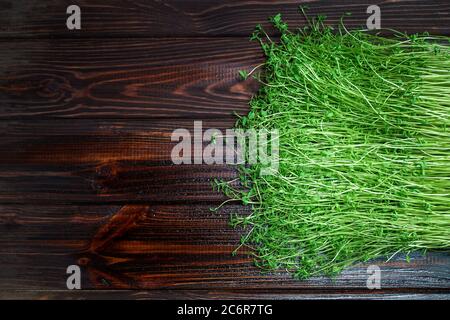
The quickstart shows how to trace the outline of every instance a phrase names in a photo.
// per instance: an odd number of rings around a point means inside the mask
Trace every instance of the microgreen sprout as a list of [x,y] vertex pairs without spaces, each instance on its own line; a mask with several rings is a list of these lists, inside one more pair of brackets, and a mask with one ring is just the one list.
[[[233,226],[246,226],[250,230],[241,241],[255,250],[258,266],[267,269],[287,269],[301,279],[321,274],[334,275],[346,267],[378,257],[390,258],[399,253],[450,248],[450,50],[441,42],[449,38],[433,37],[427,34],[409,36],[397,33],[389,39],[360,30],[348,31],[342,23],[337,29],[324,25],[324,18],[308,19],[309,25],[293,33],[289,29],[278,14],[270,20],[281,33],[279,42],[272,41],[259,25],[251,38],[259,42],[266,56],[260,90],[250,103],[250,114],[238,118],[236,126],[245,129],[278,129],[280,133],[279,168],[277,175],[259,175],[260,166],[242,167],[239,172],[240,189],[216,180],[216,187],[233,200],[239,200],[253,208],[249,216],[233,216]],[[241,77],[247,78],[248,72],[240,72]]]

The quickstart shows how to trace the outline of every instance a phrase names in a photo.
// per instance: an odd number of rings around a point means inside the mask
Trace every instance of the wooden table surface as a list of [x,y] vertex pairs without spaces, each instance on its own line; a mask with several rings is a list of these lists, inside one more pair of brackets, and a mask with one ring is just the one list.
[[[211,189],[211,179],[236,177],[233,166],[173,165],[170,156],[171,148],[170,133],[177,128],[192,128],[194,120],[203,120],[203,128],[230,128],[234,122],[233,110],[244,115],[248,110],[248,101],[258,88],[253,80],[240,81],[238,70],[249,70],[265,59],[257,44],[249,41],[248,37],[257,23],[267,26],[270,34],[277,35],[266,23],[268,17],[280,12],[292,27],[305,25],[305,20],[297,11],[298,1],[228,0],[224,1],[92,0],[0,0],[0,298],[324,298],[450,298],[450,253],[436,252],[423,256],[416,254],[408,264],[401,256],[387,262],[377,261],[382,273],[381,290],[367,290],[367,264],[351,268],[335,279],[319,277],[300,282],[284,272],[262,273],[253,265],[249,250],[240,250],[236,256],[230,255],[238,244],[242,231],[229,227],[229,214],[246,213],[248,209],[238,204],[226,205],[219,214],[208,210],[223,201],[224,197]],[[346,11],[353,14],[345,19],[350,27],[364,26],[367,16],[366,9],[369,4],[380,5],[382,27],[393,28],[410,33],[427,31],[433,34],[450,35],[450,1],[308,1],[310,15],[325,14],[330,23],[336,23]],[[66,9],[71,3],[81,6],[82,30],[70,31],[66,28]],[[73,264],[81,266],[82,290],[69,291],[66,287],[66,268]]]

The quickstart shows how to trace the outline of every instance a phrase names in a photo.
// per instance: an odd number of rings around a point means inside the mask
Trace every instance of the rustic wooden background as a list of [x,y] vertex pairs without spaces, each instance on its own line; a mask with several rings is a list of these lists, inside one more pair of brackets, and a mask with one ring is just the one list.
[[[212,178],[233,178],[236,174],[233,168],[225,166],[172,166],[170,160],[170,132],[176,128],[191,128],[194,120],[204,120],[204,127],[228,128],[234,123],[233,111],[246,114],[248,100],[258,88],[253,80],[241,81],[236,73],[241,69],[249,69],[264,61],[257,44],[247,41],[256,23],[262,23],[276,36],[266,22],[268,17],[280,12],[293,28],[306,23],[297,12],[298,1],[228,0],[224,1],[90,0],[0,0],[0,298],[11,298],[309,298],[319,297],[450,298],[450,253],[431,253],[426,256],[414,255],[410,264],[399,258],[388,263],[378,262],[382,270],[382,290],[370,291],[366,288],[366,266],[351,268],[336,279],[314,278],[307,281],[294,280],[284,272],[263,274],[253,266],[249,252],[242,250],[235,257],[230,254],[239,242],[241,232],[228,226],[229,213],[245,213],[247,209],[237,204],[227,206],[218,214],[209,211],[224,199],[222,195],[211,190]],[[352,12],[346,23],[352,27],[364,26],[368,4],[378,4],[381,8],[382,26],[412,33],[426,31],[435,34],[450,35],[450,1],[340,1],[309,1],[310,15],[325,14],[333,24],[346,12]],[[76,263],[82,267],[82,291],[66,291],[66,267]],[[82,12],[82,31],[66,30],[66,8],[71,4],[80,5]]]

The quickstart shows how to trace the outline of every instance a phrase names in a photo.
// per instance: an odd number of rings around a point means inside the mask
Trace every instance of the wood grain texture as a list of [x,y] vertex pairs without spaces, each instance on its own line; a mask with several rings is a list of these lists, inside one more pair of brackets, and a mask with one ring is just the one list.
[[[170,163],[171,147],[176,143],[170,141],[170,133],[177,128],[185,128],[193,132],[193,120],[60,120],[21,120],[2,122],[0,149],[0,238],[0,287],[12,290],[63,290],[66,278],[65,269],[68,265],[77,264],[83,267],[83,289],[200,289],[217,290],[221,288],[288,289],[317,290],[325,288],[332,290],[364,290],[367,275],[364,267],[352,268],[335,280],[316,278],[306,281],[294,280],[284,272],[265,274],[255,268],[249,250],[242,250],[235,256],[230,255],[238,245],[243,230],[235,230],[229,227],[229,214],[234,213],[246,214],[249,210],[239,205],[229,206],[219,213],[209,211],[225,199],[221,194],[212,191],[211,183],[213,178],[231,179],[237,176],[233,168],[201,165],[175,166]],[[400,288],[417,294],[416,289],[450,290],[450,255],[433,253],[427,257],[416,256],[410,265],[400,259],[381,265],[386,274],[382,287],[392,290]],[[224,129],[232,126],[234,118],[219,120],[204,120],[202,129],[215,128]],[[98,205],[98,203],[115,203],[110,205]]]
[[163,290],[112,290],[76,290],[72,291],[64,290],[26,290],[4,291],[0,292],[0,299],[13,300],[27,299],[40,300],[96,300],[100,299],[117,300],[159,300],[158,304],[163,300],[253,300],[257,299],[268,300],[378,300],[450,300],[450,294],[446,293],[430,293],[431,290],[422,291],[417,289],[413,290],[417,293],[387,293],[381,290],[376,292],[362,292],[358,290],[341,290],[341,293],[328,293],[327,290],[322,291],[304,290],[299,289],[289,290],[277,290],[273,289],[265,290],[258,290],[254,289],[246,290],[174,290],[167,289]]
[[351,28],[365,26],[368,15],[365,11],[369,5],[376,4],[380,6],[382,14],[382,27],[396,29],[412,33],[426,31],[437,34],[449,34],[450,4],[444,0],[410,1],[372,1],[366,0],[346,1],[342,0],[322,1],[310,1],[288,0],[277,1],[263,0],[250,1],[234,0],[179,0],[175,1],[141,0],[113,1],[91,0],[75,1],[82,9],[82,31],[68,31],[66,27],[66,8],[75,2],[68,0],[52,0],[48,1],[32,0],[0,0],[0,38],[61,37],[71,38],[82,37],[103,37],[192,36],[241,36],[248,37],[256,24],[262,23],[272,35],[277,33],[268,26],[267,18],[281,12],[291,27],[299,27],[305,25],[306,21],[298,12],[298,4],[307,3],[310,8],[308,13],[312,16],[320,14],[328,16],[328,22],[335,25],[346,12],[351,12],[352,16],[346,18],[347,25]]
[[34,119],[46,117],[61,118],[168,118],[179,117],[188,118],[203,117],[216,118],[230,115],[234,112],[246,113],[248,109],[248,101],[257,88],[256,80],[241,81],[237,72],[242,69],[249,70],[263,61],[263,55],[257,44],[250,42],[246,39],[223,38],[205,39],[154,39],[148,38],[136,40],[123,39],[69,40],[22,41],[2,42],[0,53],[0,118],[30,118]]
[[[91,203],[156,201],[161,202],[196,202],[201,201],[216,202],[226,200],[222,194],[214,191],[212,187],[213,178],[229,180],[237,177],[235,166],[217,165],[174,165],[171,159],[172,148],[178,141],[171,142],[171,132],[178,128],[186,128],[193,134],[194,120],[154,120],[150,121],[100,120],[37,120],[33,121],[13,121],[0,123],[0,133],[3,137],[0,141],[0,201],[4,203]],[[207,120],[203,122],[203,129],[216,128],[223,130],[232,126],[235,119],[230,118],[222,120]]]
[[[232,253],[238,245],[240,236],[246,231],[229,227],[230,214],[248,214],[249,210],[239,205],[228,205],[218,212],[210,212],[210,205],[156,205],[150,203],[138,205],[53,206],[19,205],[0,205],[0,285],[3,290],[65,290],[66,269],[69,264],[79,264],[82,269],[82,288],[87,289],[157,289],[186,290],[191,289],[214,290],[299,290],[284,293],[288,295],[322,293],[326,290],[338,290],[342,293],[365,294],[374,292],[366,289],[367,274],[366,268],[370,263],[348,269],[335,279],[318,277],[305,281],[297,281],[285,272],[262,273],[253,264],[250,249],[241,248],[234,257]],[[415,254],[409,264],[400,256],[388,262],[376,261],[382,271],[382,286],[384,294],[440,293],[450,292],[450,272],[448,268],[450,257],[449,253],[430,253],[425,257]],[[266,295],[275,295],[267,291]]]
[[[63,299],[109,298],[114,299],[232,299],[236,298],[299,299],[381,298],[386,299],[450,299],[450,253],[433,252],[424,257],[416,253],[409,264],[400,255],[389,262],[375,261],[382,269],[382,291],[366,290],[367,264],[348,269],[335,280],[319,277],[304,281],[293,280],[287,272],[263,273],[253,266],[251,250],[243,249],[232,255],[244,230],[230,228],[229,219],[232,213],[249,214],[249,209],[235,203],[216,213],[209,210],[225,200],[223,195],[212,190],[211,183],[214,178],[234,179],[237,172],[230,166],[172,165],[170,153],[175,143],[170,141],[171,132],[178,127],[192,130],[193,120],[204,120],[204,128],[231,128],[235,119],[231,112],[247,113],[249,99],[257,90],[256,81],[241,81],[237,74],[240,69],[249,70],[265,60],[257,44],[247,41],[256,23],[263,23],[271,37],[278,35],[267,23],[267,17],[280,12],[292,28],[305,25],[305,20],[296,10],[300,1],[179,0],[175,1],[141,0],[76,0],[82,9],[82,31],[66,31],[66,8],[73,0],[0,0],[0,186],[0,298]],[[308,1],[310,15],[325,14],[334,25],[346,11],[353,14],[345,19],[349,28],[364,27],[369,3],[381,6],[382,27],[408,31],[450,35],[450,2],[443,0],[421,1],[333,1]],[[66,267],[76,263],[82,267],[82,292],[66,291]]]

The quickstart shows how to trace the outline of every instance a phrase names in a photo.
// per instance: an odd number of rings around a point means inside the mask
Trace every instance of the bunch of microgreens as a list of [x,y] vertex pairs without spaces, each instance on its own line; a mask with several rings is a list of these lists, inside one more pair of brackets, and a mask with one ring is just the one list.
[[[259,42],[266,56],[263,72],[251,72],[261,83],[261,89],[250,102],[251,112],[239,119],[236,126],[243,129],[278,129],[280,134],[279,169],[275,175],[260,175],[261,165],[240,168],[241,187],[218,180],[216,186],[234,200],[241,200],[252,207],[252,214],[233,216],[233,224],[247,227],[248,232],[241,241],[255,250],[259,267],[270,269],[285,269],[302,278],[323,274],[335,275],[348,266],[378,257],[389,259],[399,253],[450,248],[450,49],[441,43],[449,38],[394,33],[394,37],[386,38],[362,30],[348,31],[342,22],[338,29],[323,25],[324,18],[309,19],[309,25],[292,33],[279,14],[270,20],[282,35],[277,42],[271,39],[259,25],[251,38]],[[243,71],[240,76],[246,77],[250,74]]]

